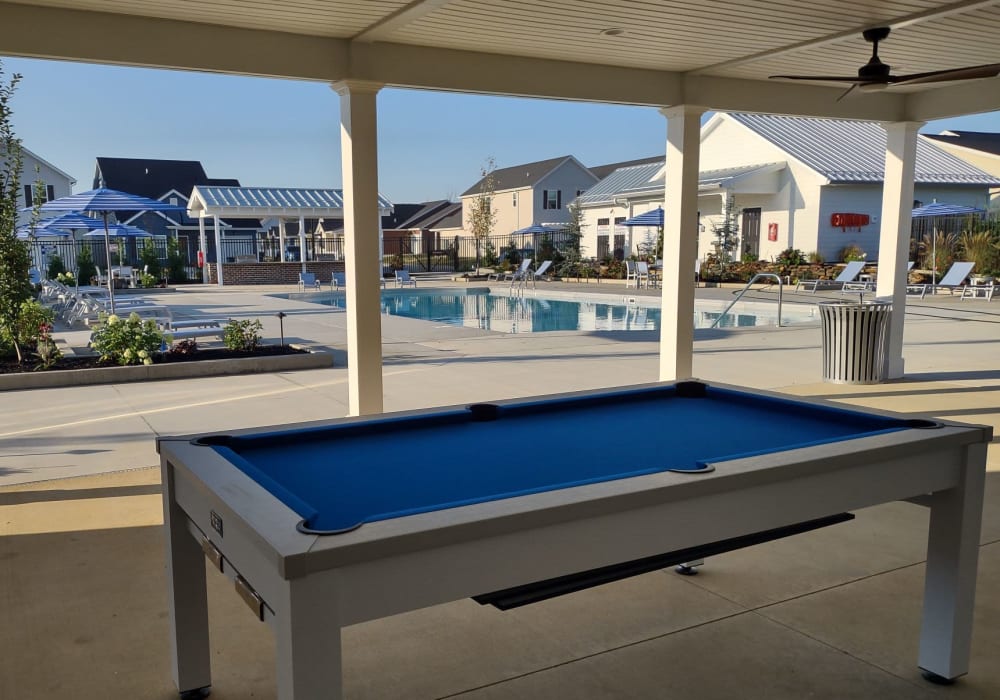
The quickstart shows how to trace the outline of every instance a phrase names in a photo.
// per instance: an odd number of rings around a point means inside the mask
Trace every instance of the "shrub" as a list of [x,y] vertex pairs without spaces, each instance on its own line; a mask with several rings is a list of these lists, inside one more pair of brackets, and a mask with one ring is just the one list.
[[48,279],[57,279],[58,275],[65,273],[66,269],[64,263],[59,255],[52,255],[49,259],[47,270],[47,275]]
[[182,356],[191,356],[197,354],[198,350],[197,340],[193,338],[189,338],[180,341],[173,345],[168,352],[169,355]]
[[145,273],[141,273],[139,277],[139,286],[143,288],[151,288],[156,287],[158,283],[158,279],[153,274]]
[[176,238],[167,238],[167,272],[168,280],[177,283],[187,282],[186,259],[180,248]]
[[155,279],[161,277],[161,265],[159,256],[156,247],[150,243],[143,247],[140,254],[140,259],[148,274]]
[[817,251],[813,251],[807,255],[807,259],[810,264],[824,264],[824,259],[822,254]]
[[127,319],[123,320],[117,315],[101,316],[102,326],[92,334],[91,347],[99,353],[103,359],[113,361],[121,365],[143,364],[148,365],[153,364],[153,357],[170,338],[160,331],[153,320],[143,321],[136,313],[132,313]]
[[228,349],[237,351],[250,352],[256,349],[261,343],[260,331],[262,327],[260,320],[231,320],[223,330],[223,342]]
[[858,245],[851,244],[842,249],[839,257],[844,262],[862,261],[866,259],[867,255]]
[[13,348],[17,347],[37,351],[39,344],[45,345],[44,337],[51,343],[51,331],[55,313],[32,298],[20,304],[16,319],[11,326],[5,326],[0,329],[0,345]]
[[82,246],[77,257],[77,263],[78,267],[77,276],[77,280],[83,280],[83,284],[89,284],[91,280],[97,276],[97,270],[92,257],[92,252],[89,246]]
[[986,231],[974,232],[966,231],[961,234],[959,242],[966,260],[975,263],[975,268],[979,273],[986,274],[994,273],[1000,269],[1000,241],[994,239],[990,232]]
[[955,259],[955,252],[959,238],[953,233],[938,232],[936,236],[932,233],[924,234],[920,246],[923,257],[923,268],[938,272],[938,276],[949,268]]
[[51,335],[53,326],[50,324],[44,324],[39,327],[39,332],[36,341],[34,355],[39,360],[35,370],[51,369],[62,355]]
[[792,248],[788,248],[780,253],[775,260],[776,263],[783,265],[800,265],[806,262],[806,256],[802,251]]

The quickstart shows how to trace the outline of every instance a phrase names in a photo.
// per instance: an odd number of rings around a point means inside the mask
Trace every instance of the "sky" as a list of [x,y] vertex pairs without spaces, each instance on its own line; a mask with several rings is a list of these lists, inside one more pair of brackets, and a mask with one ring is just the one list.
[[[236,178],[245,186],[340,188],[339,96],[324,83],[0,57],[5,84],[15,72],[23,76],[12,101],[14,131],[26,148],[77,179],[76,192],[92,189],[97,156],[200,161],[211,178]],[[459,94],[385,88],[379,94],[379,191],[395,203],[453,199],[477,182],[488,158],[493,157],[500,168],[572,154],[587,167],[663,154],[667,121],[655,108]],[[1000,132],[1000,112],[929,122],[921,131],[934,134],[946,129]]]

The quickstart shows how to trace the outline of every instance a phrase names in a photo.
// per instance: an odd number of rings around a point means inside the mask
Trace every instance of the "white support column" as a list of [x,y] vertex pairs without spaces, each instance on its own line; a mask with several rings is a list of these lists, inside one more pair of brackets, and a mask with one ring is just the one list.
[[285,228],[285,221],[282,217],[278,219],[279,237],[279,262],[285,262],[286,233]]
[[377,94],[382,85],[356,81],[342,81],[332,85],[341,97],[341,131],[344,211],[349,397],[349,415],[365,415],[383,412],[383,401],[380,290],[380,271],[370,264],[379,255],[379,227],[380,223],[377,162]]
[[307,261],[306,248],[305,221],[304,215],[299,216],[299,236],[300,258],[302,272],[306,272],[306,259]]
[[877,298],[892,299],[893,309],[890,325],[887,354],[887,376],[890,380],[904,376],[903,342],[904,320],[906,304],[907,265],[911,232],[911,213],[913,205],[914,181],[917,133],[923,122],[895,122],[883,124],[887,134],[885,167],[878,257]]
[[667,131],[664,209],[663,279],[660,343],[660,362],[659,379],[666,382],[692,377],[694,299],[695,295],[694,268],[697,259],[698,241],[698,187],[700,140],[700,118],[704,110],[700,107],[681,105],[660,110],[668,120]]
[[217,215],[213,217],[214,233],[216,249],[217,281],[218,286],[223,286],[224,282],[222,265],[224,260],[222,252],[221,243],[222,239],[221,234],[220,220]]
[[208,269],[206,231],[204,214],[199,217],[199,252],[202,257],[202,266],[201,271],[203,284],[208,284],[209,280]]

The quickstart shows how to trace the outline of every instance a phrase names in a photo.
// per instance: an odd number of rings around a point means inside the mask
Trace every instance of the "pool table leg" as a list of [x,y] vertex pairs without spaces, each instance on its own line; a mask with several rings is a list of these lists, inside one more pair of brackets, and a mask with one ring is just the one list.
[[171,631],[172,673],[177,687],[184,699],[203,697],[211,684],[210,654],[205,555],[200,545],[187,529],[187,517],[170,497],[173,489],[167,489],[167,481],[173,478],[170,465],[164,465],[163,476],[164,509],[169,618]]
[[337,591],[330,583],[330,575],[315,574],[307,577],[286,581],[283,597],[275,602],[274,623],[277,669],[277,696],[279,700],[342,700],[341,629],[339,612],[337,608]]
[[968,672],[979,548],[985,470],[986,446],[981,444],[966,448],[966,460],[961,470],[960,482],[955,488],[933,493],[927,501],[931,507],[922,627],[920,642],[919,666],[927,680],[937,683],[949,683]]

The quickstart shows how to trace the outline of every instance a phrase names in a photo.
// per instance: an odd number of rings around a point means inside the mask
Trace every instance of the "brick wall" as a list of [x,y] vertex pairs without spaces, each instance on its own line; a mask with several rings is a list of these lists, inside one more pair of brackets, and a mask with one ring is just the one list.
[[[288,284],[296,284],[301,270],[301,262],[267,262],[263,263],[223,263],[223,285]],[[343,261],[308,261],[306,265],[306,271],[316,274],[318,280],[324,284],[329,282],[333,272],[345,272],[345,265]],[[209,283],[217,284],[216,263],[207,264],[209,272]]]

